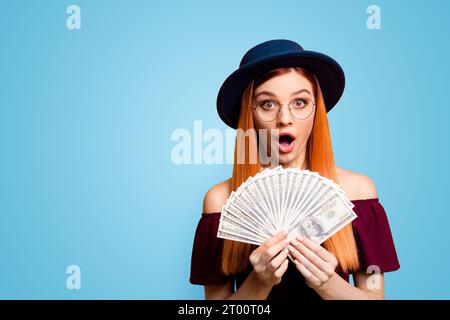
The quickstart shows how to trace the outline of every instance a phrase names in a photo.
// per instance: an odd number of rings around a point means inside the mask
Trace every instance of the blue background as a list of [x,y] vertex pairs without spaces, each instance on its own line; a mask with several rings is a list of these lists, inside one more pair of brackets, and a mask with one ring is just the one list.
[[[201,213],[204,194],[213,185],[231,176],[231,164],[174,165],[171,159],[172,132],[181,127],[193,132],[194,121],[203,120],[203,129],[218,128],[225,134],[227,128],[216,115],[215,100],[219,87],[228,75],[237,68],[243,54],[257,43],[276,38],[296,40],[307,49],[324,52],[338,60],[347,74],[346,90],[339,104],[329,115],[336,161],[339,166],[366,174],[375,181],[380,199],[388,214],[401,266],[399,271],[385,274],[386,299],[450,299],[450,278],[448,189],[450,176],[448,76],[450,72],[448,35],[450,6],[449,1],[213,1],[1,1],[0,102],[0,298],[118,299],[203,299],[203,287],[189,284],[190,259],[194,232]],[[66,285],[66,267],[72,263],[81,267],[81,290],[67,290]],[[366,9],[371,3],[380,6],[382,30],[368,30]],[[81,7],[81,30],[68,30],[66,7],[73,3]]]

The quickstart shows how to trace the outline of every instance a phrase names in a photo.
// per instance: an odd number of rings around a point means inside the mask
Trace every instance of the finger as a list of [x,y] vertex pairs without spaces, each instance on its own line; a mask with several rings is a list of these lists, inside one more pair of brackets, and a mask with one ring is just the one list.
[[282,263],[286,260],[288,252],[289,252],[288,249],[285,249],[282,251],[271,260],[269,264],[271,270],[274,271],[278,269]]
[[294,239],[291,242],[295,247],[305,258],[311,262],[321,270],[328,273],[331,272],[330,268],[330,264],[325,261],[313,251],[307,247],[301,242]]
[[308,269],[297,260],[294,260],[294,264],[295,264],[297,268],[307,281],[315,286],[320,286],[321,282],[318,278],[311,273]]
[[290,245],[288,248],[290,252],[293,256],[295,258],[294,263],[299,262],[312,274],[318,279],[323,282],[327,280],[328,276],[318,268],[304,256],[294,247]]
[[270,262],[270,261],[284,249],[289,245],[289,239],[283,239],[281,240],[272,246],[267,249],[263,255],[263,258],[266,263]]
[[287,229],[276,234],[271,238],[267,240],[263,243],[267,248],[272,246],[282,240],[286,238],[288,234]]
[[300,254],[300,258],[295,260],[297,260],[299,262],[310,272],[318,279],[322,282],[324,282],[328,280],[328,275],[318,268],[315,264],[310,261],[304,256]]
[[260,255],[266,251],[269,248],[281,240],[286,239],[288,234],[287,230],[285,230],[279,232],[272,237],[267,240],[255,250],[256,254],[255,260],[260,260]]
[[304,245],[314,252],[320,257],[324,260],[330,262],[335,260],[335,256],[319,244],[315,243],[312,241],[307,237],[301,237],[297,239],[297,240],[301,241]]
[[289,251],[288,256],[288,257],[293,263],[295,259]]
[[278,278],[281,278],[287,269],[288,267],[288,262],[290,262],[286,259],[285,259],[279,268],[274,272],[274,276]]
[[299,260],[302,255],[297,248],[296,248],[291,245],[289,245],[288,248],[290,254],[294,259],[295,261],[295,259]]

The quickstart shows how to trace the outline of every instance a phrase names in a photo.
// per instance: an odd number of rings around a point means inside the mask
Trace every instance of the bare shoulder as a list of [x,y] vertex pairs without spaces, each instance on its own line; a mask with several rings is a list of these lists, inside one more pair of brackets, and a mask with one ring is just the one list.
[[365,199],[377,198],[378,196],[376,187],[374,181],[368,176],[364,174],[358,172],[352,171],[336,166],[336,172],[339,183],[344,190],[347,196],[350,200]]
[[231,178],[223,181],[211,187],[206,193],[203,202],[203,213],[209,213],[220,212],[222,208],[229,196],[231,192]]

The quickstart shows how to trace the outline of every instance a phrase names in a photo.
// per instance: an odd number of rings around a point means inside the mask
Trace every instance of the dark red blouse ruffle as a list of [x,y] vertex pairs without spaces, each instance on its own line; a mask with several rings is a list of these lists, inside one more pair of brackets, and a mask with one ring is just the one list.
[[[361,270],[365,270],[372,265],[378,266],[381,272],[395,271],[400,267],[386,213],[378,198],[373,199],[353,200],[354,210],[358,217],[352,223],[359,253]],[[221,273],[220,267],[223,239],[217,238],[217,234],[220,216],[220,212],[206,214],[202,212],[195,234],[191,259],[190,283],[202,285],[215,285],[222,284],[228,281],[235,281],[237,289],[251,271],[251,265],[246,272],[232,276],[226,276]],[[273,287],[268,299],[321,299],[316,292],[307,286],[303,277],[291,262],[280,284]],[[350,274],[344,273],[337,269],[336,271],[348,282]]]

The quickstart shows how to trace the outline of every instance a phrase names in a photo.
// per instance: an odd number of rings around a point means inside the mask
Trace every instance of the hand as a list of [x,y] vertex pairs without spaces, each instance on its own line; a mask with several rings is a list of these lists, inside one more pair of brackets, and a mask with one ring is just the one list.
[[287,260],[289,241],[287,238],[287,232],[281,232],[266,241],[252,252],[249,257],[249,260],[260,281],[264,284],[270,286],[280,283],[283,275],[287,269],[288,265],[288,258]]
[[337,258],[330,252],[321,246],[313,242],[308,238],[299,236],[291,241],[291,245],[289,245],[288,249],[295,260],[294,263],[299,271],[304,277],[308,286],[314,289],[319,289],[323,287],[335,273],[338,262]]

